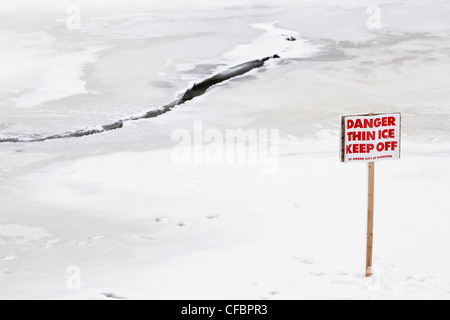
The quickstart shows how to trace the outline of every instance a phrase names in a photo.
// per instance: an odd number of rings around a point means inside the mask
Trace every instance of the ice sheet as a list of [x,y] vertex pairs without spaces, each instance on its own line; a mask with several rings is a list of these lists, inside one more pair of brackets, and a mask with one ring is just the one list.
[[[450,291],[448,248],[448,212],[450,124],[449,94],[450,78],[450,34],[448,1],[358,1],[181,1],[81,1],[81,30],[66,29],[68,1],[27,1],[2,1],[0,17],[1,54],[0,135],[5,136],[33,136],[98,126],[169,103],[188,86],[234,64],[278,53],[281,58],[258,70],[210,89],[207,93],[160,117],[127,123],[122,129],[87,137],[28,144],[0,144],[0,298],[153,299],[449,299]],[[365,280],[366,166],[340,164],[339,159],[340,116],[370,112],[402,112],[402,160],[376,163],[376,207],[374,277]],[[279,131],[279,139],[268,136],[279,147],[278,172],[263,176],[264,162],[237,164],[216,163],[178,164],[174,160],[174,131],[199,135],[199,121],[204,132],[223,133],[228,129]],[[195,147],[211,151],[221,149],[220,141],[207,140]],[[69,285],[75,274],[81,286]],[[371,28],[379,17],[380,28]]]

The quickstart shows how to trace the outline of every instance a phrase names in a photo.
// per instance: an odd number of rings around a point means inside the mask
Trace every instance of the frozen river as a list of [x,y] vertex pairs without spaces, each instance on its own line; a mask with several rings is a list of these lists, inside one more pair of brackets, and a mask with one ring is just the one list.
[[[447,194],[450,189],[450,2],[435,0],[337,1],[320,0],[244,1],[194,0],[104,1],[37,1],[1,1],[0,10],[0,140],[35,140],[88,129],[98,134],[37,142],[0,143],[0,298],[151,298],[256,299],[341,298],[450,298],[448,212]],[[375,272],[372,281],[364,278],[366,168],[362,165],[342,165],[339,160],[340,116],[373,112],[402,112],[402,160],[381,162],[377,169],[375,249]],[[204,158],[181,164],[174,158],[177,132],[191,133],[194,139],[206,131],[224,134],[228,129],[255,131],[277,151],[253,163],[210,163]],[[210,87],[203,95],[175,106],[157,118],[137,119],[176,100],[195,85],[240,64],[278,55],[239,76]],[[221,142],[201,136],[201,144],[216,152]],[[117,130],[106,131],[103,126],[121,122]],[[261,174],[270,163],[271,175]]]

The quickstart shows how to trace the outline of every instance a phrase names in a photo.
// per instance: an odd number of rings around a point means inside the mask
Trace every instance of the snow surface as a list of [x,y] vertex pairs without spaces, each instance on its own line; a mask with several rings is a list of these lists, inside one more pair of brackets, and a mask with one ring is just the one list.
[[[77,1],[81,15],[80,31],[67,29],[69,1],[2,1],[0,12],[0,137],[34,137],[99,126],[159,107],[171,101],[192,84],[237,64],[275,54],[281,55],[265,67],[212,88],[205,94],[157,118],[128,122],[122,129],[87,137],[25,144],[0,144],[0,299],[446,299],[450,299],[450,221],[447,198],[450,187],[450,24],[450,2],[437,0],[250,1],[193,0]],[[374,258],[374,277],[365,279],[365,263],[367,168],[362,164],[343,165],[339,162],[340,116],[372,112],[402,112],[402,160],[376,163]],[[204,131],[225,133],[227,129],[279,131],[279,140],[268,134],[277,154],[265,154],[257,163],[184,163],[175,160],[173,133],[181,129],[195,135],[200,122]],[[218,153],[224,145],[216,141],[195,147]],[[371,29],[367,21],[379,9],[380,27]],[[268,163],[276,170],[265,175]],[[69,285],[74,278],[80,286]]]

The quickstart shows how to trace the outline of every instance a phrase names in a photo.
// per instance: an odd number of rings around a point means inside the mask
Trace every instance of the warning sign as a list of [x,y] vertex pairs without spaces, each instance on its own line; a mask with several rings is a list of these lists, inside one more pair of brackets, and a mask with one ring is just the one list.
[[393,114],[359,115],[357,116],[346,116],[342,117],[341,148],[341,161],[346,163],[351,162],[372,162],[380,160],[395,160],[400,158],[401,126],[401,113],[395,113]]

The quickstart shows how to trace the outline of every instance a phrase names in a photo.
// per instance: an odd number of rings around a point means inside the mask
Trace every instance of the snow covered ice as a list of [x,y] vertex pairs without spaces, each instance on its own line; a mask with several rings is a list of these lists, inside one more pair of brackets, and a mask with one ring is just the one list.
[[[127,121],[122,128],[88,136],[30,143],[0,143],[0,299],[444,299],[450,299],[450,246],[448,196],[450,189],[450,2],[437,0],[340,0],[221,1],[213,0],[16,1],[0,3],[0,140],[10,138],[29,140],[91,128],[101,131],[102,126],[161,108],[195,84],[239,64],[278,54],[261,67],[208,89],[206,93],[156,118]],[[367,168],[364,164],[343,165],[339,161],[340,115],[402,112],[402,139],[401,160],[376,163],[374,254],[374,277],[365,279]],[[257,163],[205,162],[205,158],[181,164],[174,160],[174,131],[190,132],[197,151],[222,152],[222,141],[207,139],[205,133],[225,134],[228,129],[252,131],[277,150],[275,172],[262,174],[270,154]],[[280,135],[260,135],[275,129]],[[199,141],[197,123],[203,124]]]

